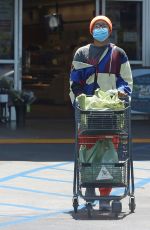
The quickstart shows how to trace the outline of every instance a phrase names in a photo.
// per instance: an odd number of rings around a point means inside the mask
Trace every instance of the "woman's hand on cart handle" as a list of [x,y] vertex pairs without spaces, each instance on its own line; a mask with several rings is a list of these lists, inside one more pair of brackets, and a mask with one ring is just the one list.
[[131,99],[129,95],[126,93],[122,91],[118,91],[118,97],[119,99],[127,102],[130,103]]
[[118,97],[120,98],[124,97],[123,98],[128,96],[128,94],[122,91],[118,91]]

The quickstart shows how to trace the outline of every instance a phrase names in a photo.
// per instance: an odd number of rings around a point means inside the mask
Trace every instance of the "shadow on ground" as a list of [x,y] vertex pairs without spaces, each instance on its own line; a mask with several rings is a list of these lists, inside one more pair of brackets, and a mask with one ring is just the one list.
[[134,143],[132,146],[132,150],[133,160],[136,161],[150,161],[150,143],[145,143],[141,144],[140,142],[140,144]]
[[110,212],[102,212],[97,209],[98,210],[94,209],[93,209],[91,213],[91,217],[88,216],[88,213],[86,207],[81,208],[83,209],[78,210],[77,214],[76,212],[75,214],[74,211],[69,212],[69,213],[72,217],[73,219],[78,220],[90,220],[88,219],[93,220],[119,220],[123,219],[132,213],[129,212],[129,213],[122,212],[116,217],[114,213]]
[[[51,162],[56,161],[54,162],[61,161],[72,161],[74,160],[75,146],[74,144],[0,144],[0,161],[24,161]],[[143,144],[133,144],[132,148],[133,156],[133,160],[136,161],[150,161],[150,143],[147,143]]]
[[44,162],[71,161],[75,160],[74,159],[74,145],[72,144],[1,144],[0,147],[0,161],[27,161]]

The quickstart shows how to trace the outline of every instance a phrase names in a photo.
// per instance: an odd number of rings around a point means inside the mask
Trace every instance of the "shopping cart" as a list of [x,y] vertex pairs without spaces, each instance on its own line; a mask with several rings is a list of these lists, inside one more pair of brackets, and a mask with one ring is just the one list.
[[[130,105],[129,98],[124,98],[124,109],[120,110],[104,110],[106,111],[99,110],[81,110],[77,104],[75,110],[75,153],[74,170],[73,193],[73,202],[74,212],[77,213],[79,204],[79,197],[83,198],[86,202],[87,212],[89,217],[91,217],[93,209],[93,201],[98,201],[100,206],[101,201],[107,200],[111,202],[111,209],[114,216],[118,217],[122,210],[122,205],[121,200],[127,196],[129,196],[129,211],[134,212],[136,205],[135,206],[134,185],[134,179],[133,164],[131,146],[131,130]],[[118,156],[118,162],[108,163],[107,162],[103,163],[93,161],[85,162],[81,159],[80,152],[81,145],[87,148],[87,149],[94,145],[98,141],[103,141],[105,140],[110,140],[113,144]],[[122,194],[105,196],[95,195],[87,197],[85,190],[88,188],[114,188],[118,189],[121,188]],[[104,174],[109,174],[109,177],[105,178]]]

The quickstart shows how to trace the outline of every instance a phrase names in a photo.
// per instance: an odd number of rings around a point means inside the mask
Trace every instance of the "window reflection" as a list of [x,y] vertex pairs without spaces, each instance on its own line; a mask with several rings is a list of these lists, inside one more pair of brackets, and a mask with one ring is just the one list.
[[13,14],[14,8],[14,0],[0,0],[0,59],[13,59],[14,47],[13,43],[14,39],[13,40],[14,30],[14,12]]
[[14,65],[12,64],[0,64],[0,78],[5,77],[12,78],[13,80],[14,74]]
[[140,2],[119,1],[113,1],[107,0],[106,3],[106,15],[112,20],[113,26],[113,31],[111,39],[114,43],[122,48],[126,51],[128,56],[130,60],[142,60],[142,3]]

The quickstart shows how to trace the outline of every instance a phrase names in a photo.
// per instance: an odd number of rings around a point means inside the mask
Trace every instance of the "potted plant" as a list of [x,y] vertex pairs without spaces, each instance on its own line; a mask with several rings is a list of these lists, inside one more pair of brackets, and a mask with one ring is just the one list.
[[9,107],[14,106],[16,111],[16,121],[17,125],[22,126],[25,124],[25,117],[27,109],[35,100],[36,99],[33,92],[32,91],[20,90],[15,90],[13,87],[13,83],[12,79],[11,79],[7,77],[0,77],[0,94],[7,95],[8,95],[8,105]]
[[24,91],[26,90],[21,91],[12,89],[9,91],[9,95],[12,106],[16,107],[15,108],[16,114],[16,122],[18,126],[24,126],[25,124],[25,119],[27,110],[28,108],[28,112],[29,111],[28,107],[29,108],[31,104],[35,101],[35,97],[33,92],[31,91]]

